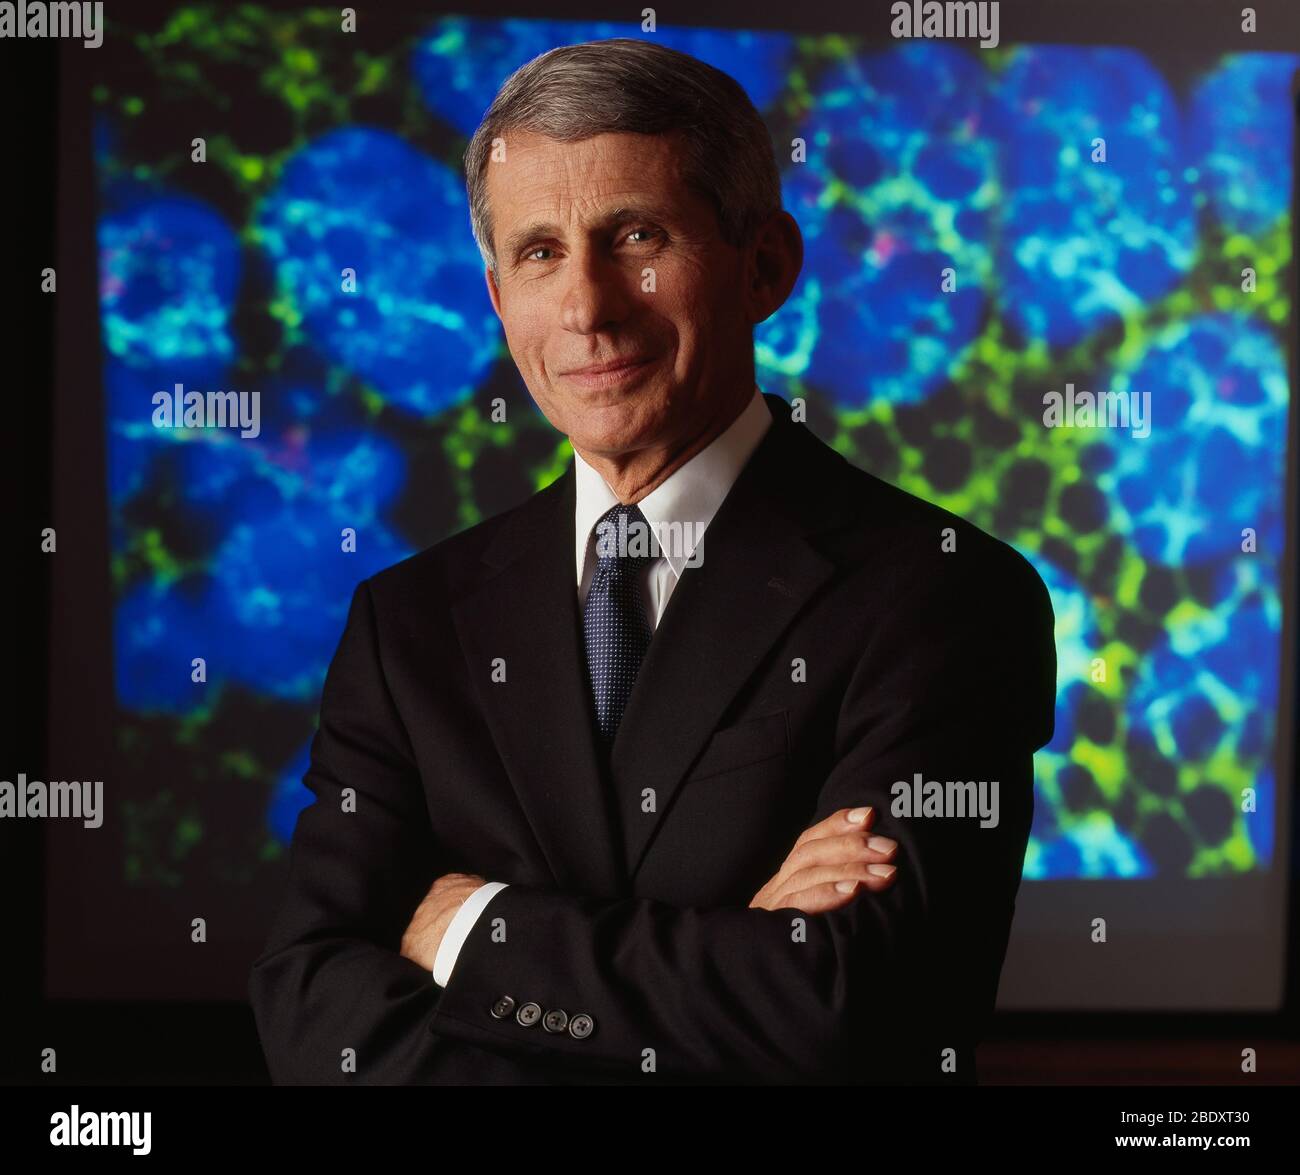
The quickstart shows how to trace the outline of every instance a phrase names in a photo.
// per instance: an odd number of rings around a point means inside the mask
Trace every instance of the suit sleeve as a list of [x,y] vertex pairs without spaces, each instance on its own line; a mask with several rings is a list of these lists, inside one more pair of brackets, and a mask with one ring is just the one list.
[[[872,805],[878,831],[899,841],[897,881],[883,894],[861,892],[839,910],[809,917],[796,909],[682,908],[643,898],[611,900],[515,884],[493,896],[468,936],[429,1028],[435,1033],[486,1047],[633,1077],[650,1071],[705,1083],[745,1075],[755,1083],[939,1080],[944,1064],[968,1065],[994,999],[1011,923],[1033,808],[1033,751],[1052,737],[1055,689],[1053,618],[1047,590],[1024,558],[998,543],[995,559],[928,566],[895,584],[893,615],[882,617],[847,684],[836,730],[835,762],[818,795],[809,826],[841,808]],[[910,815],[895,804],[895,782],[911,783],[919,772],[925,781],[997,781],[997,820]],[[500,1013],[506,998],[581,1019],[579,1035]],[[928,1073],[896,1071],[919,1056]]]
[[374,611],[367,582],[361,583],[353,595],[345,629],[327,675],[305,783],[316,799],[300,813],[290,847],[288,884],[266,948],[252,967],[248,991],[270,1073],[275,1084],[404,1084],[424,1081],[433,1044],[425,1029],[441,991],[431,980],[430,971],[398,953],[407,922],[438,874],[438,857],[412,749],[391,700],[377,654]]

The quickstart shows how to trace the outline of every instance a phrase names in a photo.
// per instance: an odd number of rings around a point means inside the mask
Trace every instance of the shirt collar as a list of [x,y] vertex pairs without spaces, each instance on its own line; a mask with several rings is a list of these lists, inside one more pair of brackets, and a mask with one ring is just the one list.
[[[702,535],[739,474],[771,424],[772,415],[757,385],[751,400],[729,427],[636,504],[653,531],[662,538],[662,552],[678,578]],[[576,578],[581,583],[593,528],[598,520],[620,501],[601,475],[574,451],[576,485],[575,530]],[[668,527],[679,522],[682,543],[675,542],[677,531]]]

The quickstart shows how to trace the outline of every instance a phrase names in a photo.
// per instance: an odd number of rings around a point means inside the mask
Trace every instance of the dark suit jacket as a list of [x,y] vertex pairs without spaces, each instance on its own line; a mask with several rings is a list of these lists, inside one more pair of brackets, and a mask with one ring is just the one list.
[[[707,529],[701,565],[683,572],[640,671],[606,768],[597,756],[574,574],[574,475],[571,469],[534,497],[360,583],[326,681],[307,783],[317,800],[301,812],[292,842],[288,888],[267,947],[252,969],[249,993],[272,1077],[277,1083],[782,1083],[973,1082],[973,1050],[995,999],[1032,813],[1032,752],[1052,737],[1055,665],[1051,603],[1040,578],[1016,551],[961,520],[852,466],[767,395],[775,420]],[[839,808],[871,804],[877,831],[900,842],[895,886],[824,915],[747,908],[805,828]],[[403,929],[434,878],[456,870],[504,882],[466,939],[446,990],[398,950]],[[926,780],[999,780],[1000,822],[893,816],[891,786],[920,772]],[[346,1049],[355,1050],[355,1074],[343,1070]]]

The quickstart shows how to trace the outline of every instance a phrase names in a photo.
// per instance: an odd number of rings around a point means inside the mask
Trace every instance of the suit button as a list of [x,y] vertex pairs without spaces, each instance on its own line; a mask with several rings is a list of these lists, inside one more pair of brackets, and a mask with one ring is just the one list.
[[543,1020],[543,1026],[546,1031],[553,1033],[563,1033],[567,1026],[569,1021],[567,1013],[559,1008],[547,1012]]
[[582,1039],[588,1037],[594,1029],[594,1019],[586,1013],[578,1013],[571,1018],[568,1025],[569,1034],[576,1039]]
[[493,1017],[497,1019],[503,1019],[509,1016],[515,1007],[515,1000],[508,995],[504,995],[491,1007],[490,1012]]
[[529,1002],[521,1005],[516,1013],[516,1019],[519,1024],[525,1027],[531,1027],[542,1017],[542,1010],[540,1005],[534,1002]]

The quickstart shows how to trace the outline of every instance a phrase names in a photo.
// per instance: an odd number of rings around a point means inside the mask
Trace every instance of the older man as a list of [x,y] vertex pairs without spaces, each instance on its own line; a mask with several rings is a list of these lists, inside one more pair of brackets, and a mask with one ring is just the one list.
[[830,1083],[974,1081],[974,1048],[994,1003],[1032,812],[1032,753],[1052,735],[1055,666],[1050,600],[1022,557],[970,525],[851,466],[755,384],[752,329],[785,303],[803,264],[800,230],[782,205],[767,129],[740,87],[717,69],[646,41],[612,40],[556,49],[525,65],[505,83],[466,151],[467,191],[490,296],[529,394],[575,450],[572,467],[531,499],[361,583],[328,676],[307,784],[316,796],[294,831],[288,893],[249,989],[273,1079],[282,1083]]

